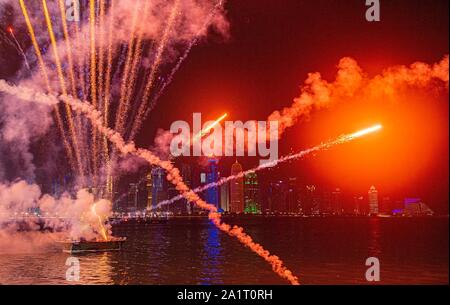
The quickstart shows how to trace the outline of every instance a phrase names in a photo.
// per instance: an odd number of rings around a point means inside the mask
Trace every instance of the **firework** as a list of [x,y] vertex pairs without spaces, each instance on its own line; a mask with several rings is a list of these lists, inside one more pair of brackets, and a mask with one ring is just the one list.
[[[55,62],[57,69],[58,78],[60,83],[62,93],[67,94],[65,79],[63,73],[57,45],[48,9],[46,0],[42,0],[42,3],[46,22],[48,31],[50,38]],[[84,176],[84,170],[82,164],[81,158],[80,151],[73,121],[72,112],[70,106],[67,104],[65,104],[67,118],[69,129],[69,134],[71,137],[74,148],[75,156],[78,168],[80,175]]]
[[168,20],[167,25],[164,31],[160,42],[158,46],[156,55],[148,77],[147,82],[141,102],[135,119],[131,130],[130,137],[132,139],[134,138],[142,123],[143,119],[146,109],[148,100],[150,96],[151,90],[156,77],[156,73],[157,73],[162,60],[162,56],[169,38],[171,31],[177,16],[179,13],[179,9],[180,1],[176,0],[174,4]]
[[[28,31],[38,62],[40,70],[45,81],[48,92],[52,92],[47,71],[40,48],[37,41],[34,30],[30,20],[26,6],[23,0],[19,0],[19,2],[27,27]],[[74,159],[71,146],[66,136],[63,123],[62,117],[59,110],[58,105],[54,105],[54,109],[56,120],[57,125],[62,137],[64,146],[71,166],[74,169],[76,169],[76,162]]]
[[206,135],[210,131],[226,118],[228,114],[226,113],[224,114],[212,123],[202,130],[196,135],[195,135],[193,139],[193,143],[197,142],[200,139]]
[[25,54],[23,49],[18,41],[15,36],[14,31],[12,27],[8,27],[8,31],[13,39],[15,44],[16,45],[18,50],[22,56],[24,60],[26,66],[29,72],[31,73],[31,69],[27,58],[26,54]]

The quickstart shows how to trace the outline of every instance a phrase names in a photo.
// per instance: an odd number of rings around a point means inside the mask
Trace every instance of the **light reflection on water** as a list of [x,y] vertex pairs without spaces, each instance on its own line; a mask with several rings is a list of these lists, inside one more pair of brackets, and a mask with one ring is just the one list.
[[[365,259],[370,256],[376,256],[381,260],[381,284],[448,284],[448,218],[422,219],[336,218],[254,218],[250,219],[230,220],[244,226],[247,232],[270,251],[282,258],[287,266],[298,276],[303,284],[365,284]],[[283,280],[274,274],[268,264],[244,247],[236,240],[220,232],[205,219],[175,219],[163,224],[115,227],[113,232],[117,236],[126,236],[128,239],[122,252],[91,253],[72,255],[80,259],[80,284],[286,284]],[[69,284],[65,279],[67,254],[57,251],[44,253],[24,254],[0,254],[0,284]]]

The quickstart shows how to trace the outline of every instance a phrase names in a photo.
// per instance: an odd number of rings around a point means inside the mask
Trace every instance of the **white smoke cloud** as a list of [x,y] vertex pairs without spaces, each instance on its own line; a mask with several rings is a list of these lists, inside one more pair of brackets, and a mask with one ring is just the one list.
[[[37,243],[54,241],[55,236],[59,239],[67,238],[77,240],[84,238],[88,240],[97,239],[102,239],[101,231],[103,226],[107,232],[108,236],[111,235],[111,226],[103,223],[112,215],[112,202],[102,199],[96,201],[94,195],[86,190],[79,190],[75,198],[66,193],[58,198],[45,194],[43,195],[39,186],[21,180],[11,183],[0,184],[0,254],[6,247],[6,241],[10,243],[8,251],[21,251],[29,247],[23,247],[22,241],[33,240]],[[17,232],[22,226],[26,226],[28,232],[24,234]],[[52,233],[44,233],[43,229]],[[36,241],[31,237],[39,237]]]

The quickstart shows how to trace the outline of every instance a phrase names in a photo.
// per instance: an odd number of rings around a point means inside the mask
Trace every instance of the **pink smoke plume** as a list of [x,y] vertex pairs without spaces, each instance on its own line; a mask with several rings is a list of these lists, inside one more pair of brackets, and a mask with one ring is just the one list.
[[299,97],[295,98],[292,105],[281,110],[273,112],[268,118],[269,121],[278,121],[279,125],[279,135],[283,134],[286,129],[294,125],[301,120],[307,118],[312,112],[327,108],[339,102],[344,102],[350,99],[358,99],[362,100],[379,98],[380,100],[394,97],[403,90],[409,87],[417,87],[422,88],[430,86],[437,82],[441,82],[445,83],[447,90],[449,82],[449,57],[447,54],[441,61],[433,64],[428,64],[421,62],[414,63],[409,66],[397,66],[388,68],[380,74],[373,77],[367,75],[353,58],[347,57],[342,58],[339,63],[336,78],[334,82],[329,82],[323,79],[320,73],[309,73],[308,77],[300,89],[301,92]]

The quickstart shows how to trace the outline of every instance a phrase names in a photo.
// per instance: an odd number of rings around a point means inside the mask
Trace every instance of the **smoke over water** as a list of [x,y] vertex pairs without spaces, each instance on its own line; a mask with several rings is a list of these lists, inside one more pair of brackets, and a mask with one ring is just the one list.
[[[42,193],[39,186],[21,180],[12,183],[0,184],[0,252],[14,253],[42,251],[54,245],[55,241],[64,239],[79,240],[83,238],[89,240],[100,240],[104,237],[101,233],[104,228],[110,236],[110,225],[103,223],[112,214],[112,207],[111,202],[104,200],[95,200],[94,195],[85,190],[79,190],[75,199],[66,193],[58,198]],[[99,223],[99,216],[103,221]]]

